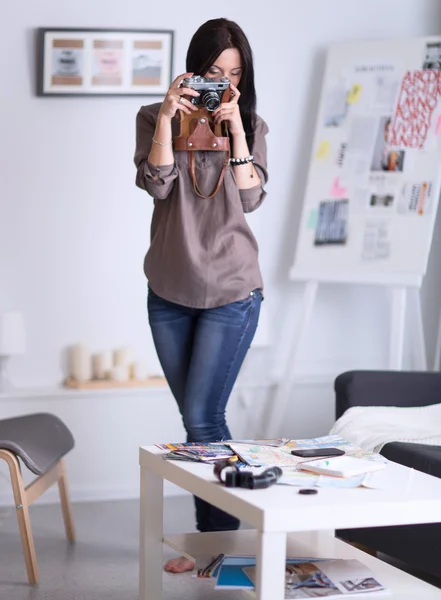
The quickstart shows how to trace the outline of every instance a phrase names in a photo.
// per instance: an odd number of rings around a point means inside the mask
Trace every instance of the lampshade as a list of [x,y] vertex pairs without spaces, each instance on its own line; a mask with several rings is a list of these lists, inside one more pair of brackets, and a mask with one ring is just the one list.
[[22,314],[17,311],[12,311],[10,312],[0,313],[0,356],[10,356],[22,354],[26,351],[26,341],[25,328]]

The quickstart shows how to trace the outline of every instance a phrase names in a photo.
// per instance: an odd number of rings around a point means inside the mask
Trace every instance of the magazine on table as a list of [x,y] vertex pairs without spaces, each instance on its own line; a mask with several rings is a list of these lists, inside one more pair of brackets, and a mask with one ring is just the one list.
[[198,443],[175,443],[173,444],[157,444],[157,447],[163,450],[170,450],[162,458],[169,460],[178,460],[202,462],[211,464],[221,460],[233,460],[237,459],[235,453],[226,445],[222,443],[208,443],[204,444]]

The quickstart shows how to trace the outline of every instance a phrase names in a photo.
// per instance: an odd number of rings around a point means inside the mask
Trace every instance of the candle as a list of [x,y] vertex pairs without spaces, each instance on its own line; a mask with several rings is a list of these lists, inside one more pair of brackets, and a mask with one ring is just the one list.
[[70,348],[70,375],[76,380],[80,382],[89,381],[92,375],[92,368],[90,351],[87,345],[83,343],[79,343]]
[[131,348],[127,347],[123,347],[114,351],[113,360],[113,365],[116,366],[122,365],[125,366],[130,366],[133,362],[133,358],[134,354]]
[[93,355],[92,359],[92,363],[93,377],[96,379],[110,379],[113,363],[112,351],[107,351]]
[[127,365],[117,365],[112,368],[112,380],[117,381],[128,381],[129,379],[129,366]]
[[133,375],[134,379],[139,380],[143,380],[147,378],[148,377],[148,373],[147,364],[145,361],[138,361],[133,364]]

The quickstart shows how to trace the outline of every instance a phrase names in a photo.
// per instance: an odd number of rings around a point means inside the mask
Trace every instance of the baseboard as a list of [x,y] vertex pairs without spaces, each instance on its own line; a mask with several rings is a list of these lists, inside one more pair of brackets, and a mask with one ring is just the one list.
[[[124,500],[131,500],[139,498],[139,489],[131,488],[88,488],[74,487],[70,489],[70,495],[72,503],[89,502],[98,502]],[[46,491],[35,503],[35,505],[48,504],[58,504],[60,500],[57,486],[55,485]],[[164,491],[164,497],[171,497],[189,495],[189,493],[165,480]],[[4,490],[0,490],[0,507],[10,506],[13,505],[13,498],[12,491]]]

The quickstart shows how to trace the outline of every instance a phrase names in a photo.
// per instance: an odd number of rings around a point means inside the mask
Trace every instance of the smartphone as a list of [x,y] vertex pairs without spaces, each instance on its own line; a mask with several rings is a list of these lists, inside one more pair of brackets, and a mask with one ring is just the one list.
[[337,448],[315,448],[313,449],[304,449],[292,450],[291,453],[293,455],[306,458],[325,457],[329,457],[345,455],[344,451]]

